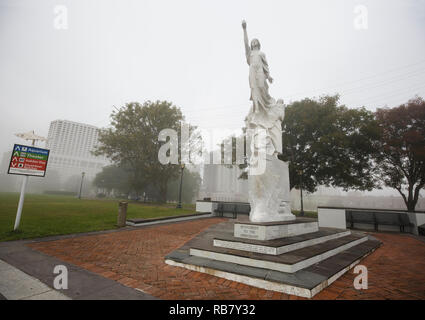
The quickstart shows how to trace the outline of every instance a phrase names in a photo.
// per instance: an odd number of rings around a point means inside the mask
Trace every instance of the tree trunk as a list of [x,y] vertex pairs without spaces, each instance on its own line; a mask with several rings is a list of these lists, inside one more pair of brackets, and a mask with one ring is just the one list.
[[413,200],[409,200],[407,204],[407,210],[410,212],[415,212],[415,209],[417,201]]
[[413,191],[413,185],[409,184],[408,191],[408,197],[406,205],[407,205],[407,210],[410,212],[414,212],[417,202],[417,198],[414,196]]
[[161,203],[165,203],[167,199],[167,182],[165,181],[166,182],[161,182],[159,186],[159,202]]
[[418,201],[415,201],[411,195],[411,193],[409,189],[409,194],[407,200],[405,200],[406,205],[407,209],[407,211],[412,212],[416,211],[415,210],[416,202]]
[[415,193],[415,197],[413,194],[413,186],[409,186],[408,189],[408,194],[406,198],[406,195],[401,191],[401,187],[397,188],[395,188],[400,194],[402,197],[405,203],[408,212],[414,212],[418,199],[418,197]]

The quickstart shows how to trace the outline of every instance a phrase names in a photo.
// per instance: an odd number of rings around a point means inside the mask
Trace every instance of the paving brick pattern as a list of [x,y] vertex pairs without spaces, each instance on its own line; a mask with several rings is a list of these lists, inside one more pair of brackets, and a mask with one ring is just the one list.
[[[119,282],[127,286],[139,289],[156,297],[163,299],[304,299],[299,297],[261,289],[209,275],[165,264],[163,256],[180,247],[197,234],[212,225],[227,220],[222,218],[212,218],[158,226],[153,226],[135,230],[95,235],[45,242],[31,243],[31,247],[42,252]],[[425,243],[408,235],[381,233],[372,234],[384,243],[381,247],[362,261],[369,273],[368,290],[357,290],[352,286],[355,276],[352,269],[336,281],[332,285],[316,295],[313,299],[425,299]]]

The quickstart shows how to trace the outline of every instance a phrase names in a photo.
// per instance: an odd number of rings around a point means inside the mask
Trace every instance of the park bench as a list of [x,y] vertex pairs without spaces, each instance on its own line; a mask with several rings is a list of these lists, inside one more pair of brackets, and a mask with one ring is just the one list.
[[235,219],[236,218],[238,213],[243,214],[249,214],[250,210],[250,206],[249,204],[237,203],[225,203],[219,202],[217,208],[215,211],[216,215],[219,216],[223,217],[225,212],[226,213],[231,213],[233,218]]
[[352,227],[353,229],[353,224],[351,212],[350,210],[345,210],[346,221],[346,225],[349,225],[351,229]]
[[400,223],[400,218],[398,213],[390,213],[376,212],[374,214],[376,222],[375,223],[375,230],[378,230],[378,225],[390,225],[399,226],[400,228],[400,232],[402,231],[402,227]]
[[236,210],[237,214],[245,214],[249,215],[251,208],[250,209],[250,204],[238,203],[237,206]]
[[406,213],[401,213],[400,215],[399,213],[400,220],[400,224],[402,232],[404,232],[404,228],[407,226],[408,227],[413,227],[414,225],[410,220],[409,215]]
[[356,223],[373,224],[376,230],[376,224],[375,217],[373,213],[374,212],[356,211],[348,211],[348,210],[345,212],[349,212],[350,218],[349,217],[350,221],[351,228],[353,228],[355,222]]
[[425,236],[425,224],[418,226],[418,234],[422,236]]
[[215,211],[217,216],[219,216],[223,217],[224,215],[224,213],[232,213],[234,219],[237,215],[236,208],[236,204],[234,203],[225,203],[219,202],[217,208]]
[[346,210],[346,222],[352,229],[355,223],[359,223],[370,224],[374,225],[374,229],[378,232],[378,225],[388,225],[397,226],[400,228],[400,232],[404,232],[406,226],[413,226],[409,219],[408,213],[383,212],[362,211]]

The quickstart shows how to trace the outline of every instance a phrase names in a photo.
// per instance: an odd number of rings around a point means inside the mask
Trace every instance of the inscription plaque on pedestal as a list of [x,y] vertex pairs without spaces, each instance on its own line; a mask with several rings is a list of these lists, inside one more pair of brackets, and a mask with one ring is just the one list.
[[251,225],[237,224],[235,226],[235,236],[238,237],[252,239],[260,239],[259,233],[260,231],[260,226]]
[[313,220],[309,221],[296,221],[286,222],[284,221],[280,223],[278,222],[271,224],[260,224],[238,223],[234,223],[234,236],[241,238],[259,240],[270,240],[275,239],[295,236],[308,233],[316,232],[319,230],[317,221]]

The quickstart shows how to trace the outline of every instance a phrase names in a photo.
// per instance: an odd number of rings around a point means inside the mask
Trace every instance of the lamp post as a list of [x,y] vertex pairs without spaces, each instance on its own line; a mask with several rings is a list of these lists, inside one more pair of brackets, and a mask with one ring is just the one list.
[[300,177],[300,196],[301,206],[300,215],[301,217],[304,216],[303,203],[303,188],[302,190],[303,182],[302,178],[303,176],[303,170],[301,169],[302,170],[298,170],[298,173]]
[[82,175],[80,187],[79,194],[78,198],[81,199],[82,189],[83,185],[83,181],[85,174],[85,172],[82,172]]
[[105,180],[103,178],[101,181],[103,189],[102,187],[102,193],[105,194],[106,197],[105,187],[104,182],[105,184]]
[[182,185],[183,177],[183,173],[185,166],[185,164],[183,163],[180,165],[181,169],[181,177],[180,181],[179,196],[179,201],[176,207],[177,209],[181,209],[182,207],[181,197],[182,193]]

